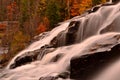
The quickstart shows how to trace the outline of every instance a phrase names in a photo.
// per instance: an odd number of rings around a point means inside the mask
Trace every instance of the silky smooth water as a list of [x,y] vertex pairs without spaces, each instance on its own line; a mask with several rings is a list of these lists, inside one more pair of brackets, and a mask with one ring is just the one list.
[[[120,19],[120,3],[119,3],[115,5],[103,6],[101,6],[96,12],[88,13],[83,16],[78,16],[67,21],[61,23],[61,25],[55,28],[51,31],[47,33],[46,34],[44,37],[37,41],[32,43],[29,47],[19,53],[14,57],[5,69],[0,74],[0,80],[39,80],[40,77],[55,76],[59,75],[61,73],[69,71],[70,64],[70,60],[73,58],[81,57],[83,55],[96,53],[97,52],[110,51],[112,47],[113,47],[118,44],[120,44]],[[45,46],[46,45],[50,45],[50,42],[56,37],[60,34],[61,33],[62,33],[61,37],[58,38],[59,47],[52,47],[53,51],[52,51],[48,53],[42,57],[39,56],[41,59],[18,67],[13,69],[10,69],[10,66],[14,63],[17,58],[21,56],[27,52],[32,52],[32,50],[34,55],[34,50],[41,49],[41,47]],[[116,60],[118,61],[113,62],[94,77],[93,78],[92,80],[120,80],[119,76],[120,70],[119,68],[120,64],[120,60]],[[70,23],[73,21],[77,21],[80,22],[80,23],[77,30],[75,35],[76,37],[74,42],[70,45],[65,45],[66,43],[67,35],[69,32]],[[54,58],[59,55],[61,56],[55,61],[53,61]],[[61,78],[60,78],[57,80],[65,80]],[[69,77],[68,79],[64,79],[66,80],[70,80]],[[63,44],[61,47],[60,44]]]

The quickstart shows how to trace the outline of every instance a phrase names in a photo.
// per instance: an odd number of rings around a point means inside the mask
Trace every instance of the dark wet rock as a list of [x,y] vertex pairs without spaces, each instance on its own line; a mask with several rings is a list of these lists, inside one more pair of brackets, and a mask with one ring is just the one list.
[[65,79],[69,78],[70,74],[69,72],[64,72],[60,74],[56,77],[60,78]]
[[16,58],[14,63],[10,65],[10,69],[16,68],[17,67],[31,62],[36,60],[39,53],[40,53],[40,49],[30,52],[28,52]]
[[17,67],[15,63],[14,63],[10,65],[10,69],[13,69]]
[[68,33],[67,31],[66,38],[66,45],[70,45],[74,43],[75,43],[76,35],[80,25],[80,21],[72,21],[69,26]]
[[38,80],[57,80],[58,78],[57,77],[49,76],[47,77],[42,77]]
[[56,62],[60,60],[63,55],[61,54],[59,54],[55,56],[50,62]]
[[112,0],[113,3],[117,3],[120,2],[120,0]]
[[71,21],[69,25],[67,30],[61,32],[52,40],[51,41],[50,45],[55,48],[67,45],[70,45],[74,43],[75,41],[77,32],[80,25],[80,22],[78,21]]
[[98,11],[98,10],[101,6],[102,5],[98,5],[89,10],[87,10],[88,13],[92,13]]
[[41,49],[48,48],[52,48],[54,46],[50,45],[45,45],[41,47]]
[[41,60],[44,56],[45,55],[48,53],[53,51],[55,49],[53,48],[52,48],[48,45],[44,45],[46,46],[41,47],[41,49],[38,49],[30,52],[26,52],[26,53],[16,58],[13,64],[10,65],[10,69],[17,68],[15,67],[21,66],[27,64],[36,60]]
[[94,8],[93,6],[92,12],[96,12],[100,7],[101,6],[95,6]]
[[52,39],[50,43],[54,48],[58,47],[57,42],[58,44],[57,37],[56,37],[54,39],[53,37],[53,41]]
[[37,60],[41,60],[44,56],[50,52],[54,51],[54,48],[51,48],[54,46],[50,45],[44,45],[44,47],[43,45],[39,51],[39,54],[37,56]]
[[51,40],[50,45],[55,48],[63,46],[65,46],[66,38],[66,30],[61,32],[59,34]]
[[92,54],[85,55],[80,57],[81,58],[72,59],[71,62],[70,66],[71,68],[70,73],[71,73],[70,75],[71,79],[80,80],[90,80],[91,76],[92,76],[99,72],[103,68],[113,61],[117,60],[120,56],[120,44],[116,46],[111,49],[111,51],[100,52]]
[[64,72],[62,73],[58,74],[60,75],[54,76],[40,77],[40,79],[38,80],[56,80],[61,79],[65,79],[69,78],[70,73],[68,72]]
[[4,68],[2,67],[4,66],[0,65],[0,69]]
[[28,56],[20,57],[16,58],[15,63],[13,63],[10,67],[10,69],[12,69],[25,64],[33,61],[31,56],[27,55]]

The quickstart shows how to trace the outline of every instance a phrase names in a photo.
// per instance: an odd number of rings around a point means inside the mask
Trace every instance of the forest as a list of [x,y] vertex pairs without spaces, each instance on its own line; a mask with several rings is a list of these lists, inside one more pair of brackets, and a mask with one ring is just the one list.
[[5,65],[9,62],[9,60],[17,54],[17,53],[25,48],[35,40],[34,36],[35,36],[43,32],[48,31],[52,29],[57,26],[59,22],[62,22],[69,19],[74,17],[75,16],[81,15],[85,11],[98,4],[104,3],[107,1],[105,0],[0,0],[0,49],[0,64]]

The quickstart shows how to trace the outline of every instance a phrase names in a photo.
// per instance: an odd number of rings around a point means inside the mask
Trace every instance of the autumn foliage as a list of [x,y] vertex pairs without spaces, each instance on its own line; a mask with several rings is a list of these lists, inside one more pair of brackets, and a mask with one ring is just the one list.
[[6,26],[8,25],[4,24],[0,24],[0,31],[2,29],[6,29]]
[[[81,14],[86,10],[94,6],[95,5],[106,2],[106,0],[0,0],[0,41],[1,39],[2,44],[0,44],[0,48],[1,46],[5,46],[9,47],[8,55],[13,57],[17,53],[26,47],[30,43],[34,36],[39,34],[40,33],[53,29],[58,23],[63,21],[67,19],[69,19],[75,16],[77,16]],[[1,24],[3,22],[15,22],[13,21],[17,22],[18,25],[16,27],[15,24]],[[5,58],[7,56],[5,55],[1,55]],[[2,59],[1,57],[0,60]]]
[[17,6],[16,2],[13,2],[7,6],[7,16],[8,20],[13,20],[13,16],[15,16],[16,12]]
[[86,10],[90,8],[91,6],[92,8],[92,0],[82,0],[82,2],[80,4],[79,12],[82,13]]
[[42,23],[40,23],[37,29],[37,33],[41,33],[46,31],[47,30],[46,26]]
[[73,17],[79,15],[79,10],[80,6],[78,1],[76,0],[75,0],[70,4],[72,5],[70,11],[71,16]]
[[49,29],[49,23],[50,25],[48,18],[46,17],[45,16],[42,20],[42,22],[40,22],[36,30],[36,31],[38,34],[43,32],[47,31],[48,27]]

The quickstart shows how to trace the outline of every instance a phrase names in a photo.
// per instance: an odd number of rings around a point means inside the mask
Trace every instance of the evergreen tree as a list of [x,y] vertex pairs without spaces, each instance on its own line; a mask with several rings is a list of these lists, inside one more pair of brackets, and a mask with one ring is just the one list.
[[61,18],[60,9],[61,11],[60,7],[60,3],[58,1],[54,0],[49,0],[47,3],[46,11],[46,15],[50,21],[50,24],[51,28],[55,27],[55,23],[56,24],[61,21]]
[[104,3],[108,0],[92,0],[92,2],[93,6],[101,3]]

